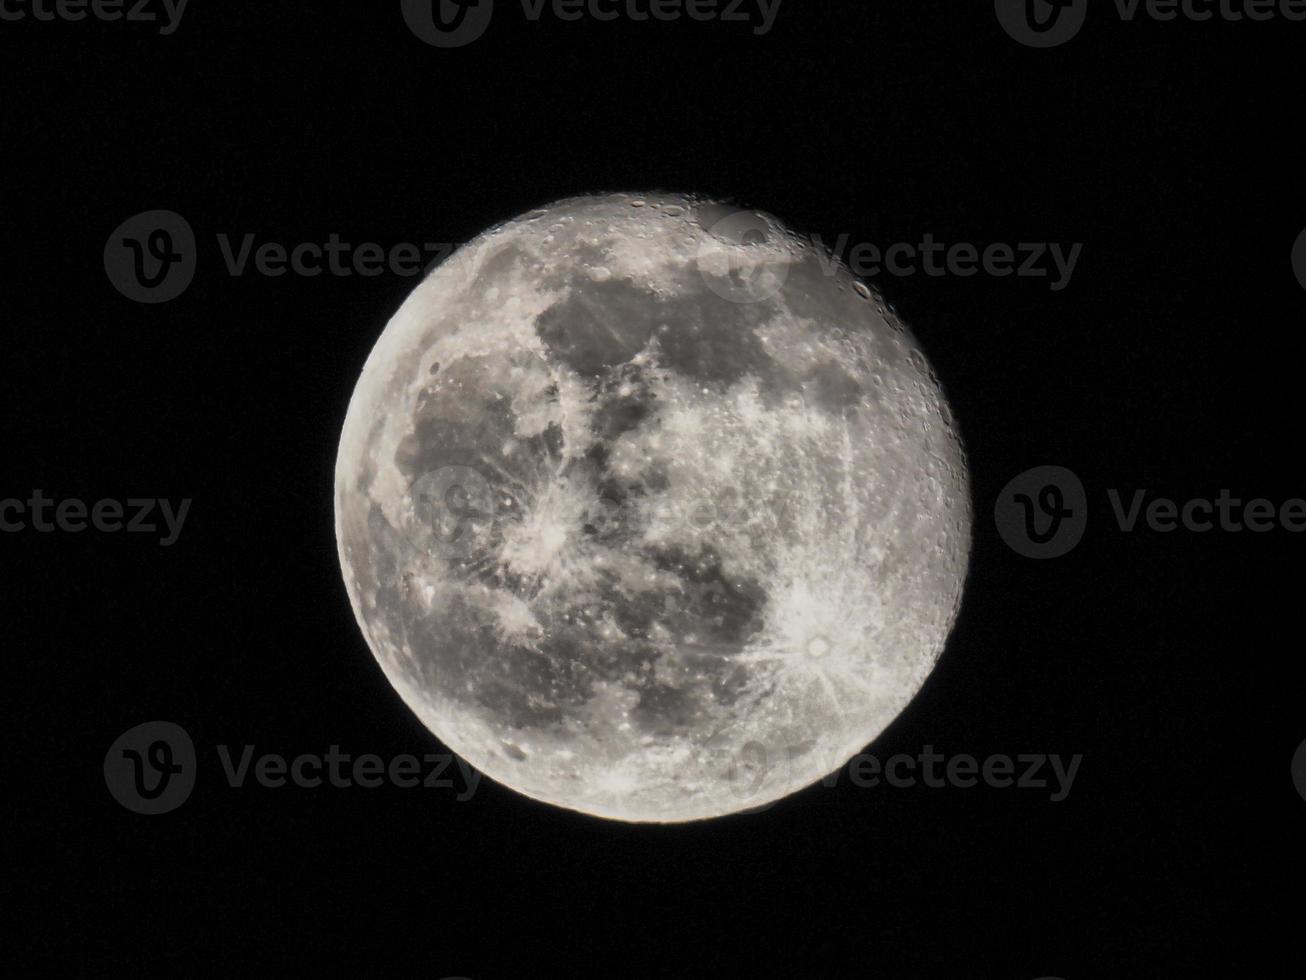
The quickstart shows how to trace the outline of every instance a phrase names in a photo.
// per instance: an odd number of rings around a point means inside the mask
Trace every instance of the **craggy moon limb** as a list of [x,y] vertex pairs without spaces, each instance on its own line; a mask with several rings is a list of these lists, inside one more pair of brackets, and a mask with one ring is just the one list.
[[939,657],[959,605],[969,551],[970,509],[965,458],[939,385],[910,332],[838,263],[764,214],[688,197],[611,195],[567,200],[498,226],[461,249],[417,286],[379,338],[353,394],[339,448],[335,490],[338,548],[356,618],[387,677],[431,731],[489,777],[538,800],[608,818],[661,823],[702,819],[764,806],[822,778],[872,741],[912,699]]

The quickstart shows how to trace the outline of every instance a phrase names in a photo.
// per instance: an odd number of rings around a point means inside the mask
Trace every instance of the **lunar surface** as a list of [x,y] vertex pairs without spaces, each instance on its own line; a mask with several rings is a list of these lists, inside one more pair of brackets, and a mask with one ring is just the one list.
[[840,264],[767,215],[690,197],[610,195],[562,201],[489,230],[428,275],[389,323],[369,357],[350,404],[338,454],[335,495],[338,548],[356,618],[388,679],[432,733],[488,776],[536,800],[616,820],[666,822],[703,819],[764,806],[827,776],[875,739],[918,691],[943,649],[959,604],[969,551],[970,505],[964,454],[937,379],[907,328]]

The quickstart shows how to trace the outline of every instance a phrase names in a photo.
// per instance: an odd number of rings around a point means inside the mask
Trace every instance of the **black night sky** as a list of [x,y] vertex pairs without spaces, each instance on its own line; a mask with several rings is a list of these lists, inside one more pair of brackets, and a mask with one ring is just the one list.
[[[499,0],[485,34],[458,48],[426,44],[404,19],[409,3],[236,3],[140,4],[156,20],[105,19],[112,6],[0,0],[3,292],[0,404],[5,450],[0,508],[8,684],[10,957],[39,975],[189,976],[417,968],[430,977],[978,977],[1017,980],[1242,975],[1280,921],[1279,889],[1300,863],[1302,801],[1290,775],[1301,727],[1302,667],[1288,590],[1300,593],[1301,397],[1306,258],[1292,250],[1306,226],[1306,156],[1299,145],[1306,23],[1279,12],[1269,20],[1123,18],[1115,4],[1094,3],[1079,34],[1054,48],[1027,47],[1005,32],[992,2],[783,0],[766,23],[756,1],[693,5],[703,18],[633,18],[625,3],[528,7]],[[919,695],[868,750],[882,761],[899,754],[1082,756],[1070,793],[1018,786],[858,786],[848,770],[758,813],[675,827],[619,824],[545,806],[450,765],[441,786],[230,786],[220,753],[405,756],[446,753],[390,688],[356,626],[335,555],[332,486],[337,444],[353,385],[381,329],[418,280],[413,266],[367,274],[231,274],[221,243],[461,243],[503,220],[572,194],[661,190],[707,194],[768,211],[825,242],[1081,246],[1070,277],[995,274],[875,272],[869,279],[911,326],[943,382],[968,452],[974,515],[971,561],[960,615],[942,659]],[[157,720],[184,728],[198,758],[193,793],[172,812],[143,816],[106,788],[105,756],[129,728]],[[190,286],[164,303],[137,303],[106,272],[106,246],[130,217],[162,209],[184,216],[197,242]],[[1069,469],[1083,484],[1084,537],[1068,554],[1041,560],[1010,546],[994,510],[1013,479],[1043,465]],[[38,491],[51,501],[122,502],[122,530],[39,530],[30,502]],[[127,533],[133,500],[191,501],[173,542],[160,507],[157,533]],[[1203,531],[1181,519],[1221,491],[1242,502]],[[1117,517],[1141,492],[1141,513],[1130,531]],[[1285,975],[1301,972],[1297,950],[1276,959]]]

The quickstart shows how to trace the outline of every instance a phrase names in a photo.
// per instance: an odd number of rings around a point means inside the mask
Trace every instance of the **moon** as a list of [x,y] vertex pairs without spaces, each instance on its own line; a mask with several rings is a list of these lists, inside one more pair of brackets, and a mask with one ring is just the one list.
[[485,775],[535,800],[608,819],[671,824],[763,808],[832,773],[876,738],[917,693],[943,650],[960,603],[970,547],[971,510],[965,454],[941,386],[911,332],[846,266],[769,215],[694,196],[614,194],[567,199],[494,227],[463,247],[424,279],[388,323],[365,364],[347,411],[334,476],[338,554],[356,619],[388,680],[431,732]]

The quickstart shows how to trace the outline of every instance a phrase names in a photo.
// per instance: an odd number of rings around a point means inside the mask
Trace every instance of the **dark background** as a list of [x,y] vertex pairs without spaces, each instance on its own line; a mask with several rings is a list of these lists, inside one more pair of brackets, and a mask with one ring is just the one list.
[[[1108,514],[1106,487],[1175,496],[1303,497],[1299,387],[1305,295],[1288,261],[1306,219],[1301,133],[1306,23],[1121,23],[1103,3],[1075,41],[1049,52],[1020,47],[1000,29],[990,2],[784,2],[768,36],[740,24],[527,21],[503,1],[486,36],[464,49],[436,50],[410,34],[395,3],[193,3],[171,37],[139,24],[0,22],[4,264],[0,401],[5,447],[1,496],[194,498],[180,541],[161,549],[150,535],[3,534],[4,624],[11,665],[8,883],[21,955],[54,973],[228,974],[246,966],[418,966],[428,976],[1092,977],[1238,975],[1298,899],[1301,813],[1288,766],[1300,738],[1300,634],[1274,631],[1300,598],[1300,535],[1119,533]],[[814,787],[763,812],[670,829],[605,822],[538,804],[485,780],[470,803],[433,789],[228,789],[215,762],[218,743],[286,754],[442,752],[390,688],[356,628],[335,557],[331,492],[336,445],[349,397],[368,350],[416,279],[227,276],[216,234],[280,241],[464,242],[496,222],[569,194],[654,188],[709,193],[774,212],[802,231],[874,242],[1084,242],[1083,259],[1066,291],[1032,279],[882,277],[875,282],[915,330],[945,384],[969,451],[975,512],[973,555],[962,611],[944,658],[918,698],[874,745],[874,753],[1083,753],[1084,763],[1067,801],[1033,790]],[[993,499],[1016,473],[1049,462],[1074,469],[1090,493],[1089,532],[1070,556],[1038,563],[1011,552],[994,529]],[[153,818],[127,812],[104,789],[103,754],[124,729],[158,718],[184,725],[201,756],[197,790],[178,811]],[[101,256],[108,234],[130,215],[162,207],[185,215],[200,241],[197,278],[181,298],[155,307],[130,302],[107,281]]]

